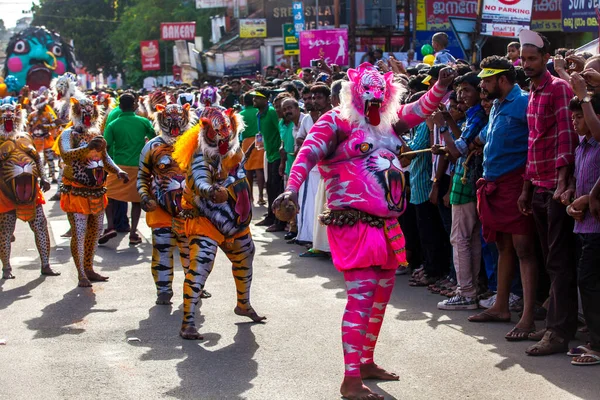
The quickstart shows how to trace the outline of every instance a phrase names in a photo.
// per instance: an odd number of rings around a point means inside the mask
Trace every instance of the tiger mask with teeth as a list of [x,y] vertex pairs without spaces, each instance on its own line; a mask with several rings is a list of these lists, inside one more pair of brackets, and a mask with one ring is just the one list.
[[166,141],[172,143],[190,127],[192,114],[190,112],[190,105],[186,104],[182,106],[178,104],[172,104],[166,105],[158,104],[156,107],[157,114],[156,112],[154,123],[155,129],[160,136]]

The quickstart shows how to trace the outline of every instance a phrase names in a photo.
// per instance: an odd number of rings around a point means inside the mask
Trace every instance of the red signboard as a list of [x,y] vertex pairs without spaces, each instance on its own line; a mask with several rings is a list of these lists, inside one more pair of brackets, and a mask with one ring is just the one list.
[[560,4],[560,0],[534,0],[533,5],[531,25],[531,30],[542,31],[562,31],[562,16]]
[[141,41],[140,44],[141,52],[142,70],[147,71],[160,70],[160,56],[159,45],[157,39],[152,41]]
[[179,23],[161,23],[161,40],[187,40],[194,41],[196,34],[196,22],[181,22]]
[[477,18],[478,0],[427,0],[426,3],[427,26],[428,30],[437,30],[439,31],[451,29],[450,23],[448,17],[453,16],[460,17]]

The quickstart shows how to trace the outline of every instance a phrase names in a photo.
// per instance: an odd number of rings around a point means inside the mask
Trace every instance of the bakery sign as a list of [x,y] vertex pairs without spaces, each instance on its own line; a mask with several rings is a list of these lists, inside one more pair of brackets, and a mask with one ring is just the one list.
[[178,40],[187,40],[194,41],[196,34],[196,22],[179,22],[175,23],[161,23],[160,29],[161,33],[161,40],[169,40],[173,41]]

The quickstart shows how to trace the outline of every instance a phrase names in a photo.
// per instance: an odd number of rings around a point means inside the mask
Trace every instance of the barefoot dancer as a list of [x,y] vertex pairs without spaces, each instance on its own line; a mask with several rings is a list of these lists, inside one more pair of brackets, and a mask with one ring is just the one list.
[[199,296],[213,267],[218,246],[220,247],[232,263],[232,270],[235,282],[237,295],[237,305],[234,311],[237,315],[246,316],[256,322],[266,320],[255,312],[250,303],[250,289],[252,278],[252,267],[255,250],[249,227],[252,216],[249,189],[242,163],[243,154],[239,144],[238,136],[244,127],[241,117],[232,110],[223,111],[213,107],[205,107],[200,116],[200,123],[186,133],[176,142],[173,157],[187,175],[183,201],[186,217],[185,232],[189,240],[190,254],[190,264],[184,283],[184,300],[183,319],[180,334],[184,339],[202,339],[195,325],[195,314]]
[[2,279],[14,279],[10,262],[11,243],[14,239],[15,224],[18,218],[28,222],[33,232],[40,257],[42,275],[56,276],[61,274],[52,270],[49,264],[50,241],[46,218],[43,211],[42,205],[45,201],[42,191],[47,191],[50,187],[50,183],[46,180],[42,163],[34,145],[32,138],[23,131],[23,112],[20,105],[7,104],[0,106],[0,260],[2,264]]
[[399,133],[421,122],[436,109],[455,75],[449,68],[442,71],[438,83],[417,103],[401,106],[399,98],[404,90],[393,82],[393,72],[382,76],[371,64],[365,63],[348,71],[349,82],[343,84],[341,105],[323,115],[311,130],[300,151],[291,172],[287,190],[274,202],[274,208],[284,207],[289,200],[297,205],[298,189],[317,162],[325,182],[328,208],[320,217],[322,223],[326,225],[333,261],[336,268],[343,272],[346,283],[348,298],[342,324],[342,337],[345,366],[345,374],[340,393],[348,399],[383,399],[362,384],[364,379],[399,380],[398,376],[381,368],[374,363],[373,356],[378,336],[395,280],[395,271],[399,264],[406,264],[403,235],[397,219],[405,210],[404,183],[398,155],[403,143],[393,130],[395,124]]
[[106,190],[106,172],[117,174],[125,183],[129,179],[126,173],[119,169],[107,153],[105,141],[96,125],[98,118],[98,106],[89,98],[71,99],[71,119],[73,126],[62,133],[59,144],[61,155],[65,162],[64,175],[60,190],[62,195],[60,203],[62,210],[66,212],[72,230],[71,251],[78,273],[79,287],[90,287],[92,281],[106,281],[109,277],[105,277],[93,271],[93,260],[103,223],[103,213],[107,203]]

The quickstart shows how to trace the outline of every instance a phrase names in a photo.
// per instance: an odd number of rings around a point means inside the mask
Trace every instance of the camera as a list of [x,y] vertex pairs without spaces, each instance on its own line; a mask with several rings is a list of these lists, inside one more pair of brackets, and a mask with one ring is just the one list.
[[320,60],[318,59],[314,59],[310,61],[310,66],[313,67],[318,67],[318,66],[320,62]]

